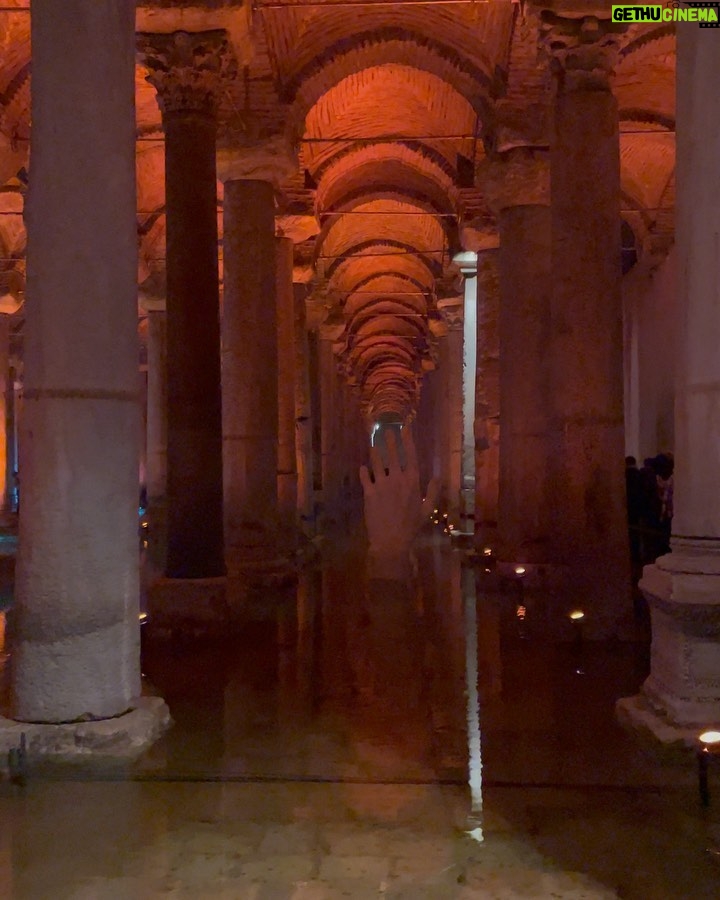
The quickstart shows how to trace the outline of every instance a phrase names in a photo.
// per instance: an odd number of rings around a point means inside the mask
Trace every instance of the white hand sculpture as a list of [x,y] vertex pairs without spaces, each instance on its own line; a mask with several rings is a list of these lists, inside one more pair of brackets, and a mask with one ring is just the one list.
[[[359,468],[364,497],[364,515],[369,541],[369,555],[373,572],[377,577],[406,577],[409,572],[411,546],[421,526],[429,517],[435,506],[439,486],[434,479],[430,482],[425,499],[421,496],[416,449],[410,429],[406,427],[400,437],[393,430],[387,442],[388,468],[384,467],[378,447],[372,447],[370,452],[373,478],[366,465]],[[404,446],[406,461],[404,469],[400,463],[400,440]]]

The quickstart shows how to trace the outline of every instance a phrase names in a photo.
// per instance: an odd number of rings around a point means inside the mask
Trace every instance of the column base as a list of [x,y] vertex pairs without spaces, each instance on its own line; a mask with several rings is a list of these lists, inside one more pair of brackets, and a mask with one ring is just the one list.
[[667,762],[688,761],[688,750],[697,749],[699,729],[686,726],[681,726],[671,721],[663,711],[656,708],[643,693],[618,700],[615,708],[617,721],[625,728],[635,734],[641,743],[651,749]]
[[234,528],[232,540],[226,547],[226,565],[228,577],[241,579],[254,588],[270,588],[281,587],[294,582],[297,576],[300,533],[296,528],[287,528],[253,524]]
[[223,633],[232,618],[227,598],[227,579],[223,577],[200,579],[179,579],[163,577],[152,583],[147,591],[148,615],[148,626],[153,636],[170,636],[179,633],[195,636]]
[[85,759],[133,759],[142,753],[157,740],[171,725],[172,721],[168,707],[161,697],[140,697],[128,712],[119,716],[107,719],[60,724],[42,724],[26,723],[0,717],[0,756],[6,759],[11,750],[19,748],[21,741],[21,735],[25,734],[26,748],[30,761],[38,758],[62,761],[79,761]]
[[720,638],[720,542],[672,538],[672,553],[661,557],[652,565],[645,567],[639,586],[650,607],[652,635],[651,654],[651,672],[641,692],[675,727],[701,729],[720,725],[720,654],[717,649]]
[[270,555],[260,558],[253,558],[243,553],[230,550],[226,555],[226,561],[228,577],[241,580],[253,588],[275,588],[284,587],[297,581],[298,567],[296,561],[290,557],[282,555]]

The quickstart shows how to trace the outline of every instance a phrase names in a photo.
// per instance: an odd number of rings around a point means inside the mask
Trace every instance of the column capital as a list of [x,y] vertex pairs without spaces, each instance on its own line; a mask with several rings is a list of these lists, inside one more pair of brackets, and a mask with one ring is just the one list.
[[221,137],[217,150],[218,176],[223,182],[237,180],[250,180],[270,182],[276,189],[280,182],[297,173],[299,164],[296,148],[291,137],[286,134],[276,134],[254,140],[252,134],[244,134],[229,133]]
[[23,304],[24,296],[24,278],[22,273],[16,269],[10,269],[0,273],[0,314],[6,314],[10,315],[16,313]]
[[496,102],[493,113],[494,123],[493,131],[494,135],[493,148],[496,153],[504,153],[517,147],[528,147],[547,148],[550,143],[551,127],[548,104],[544,102],[525,102],[521,104],[515,100],[501,99]]
[[163,117],[173,112],[191,112],[200,113],[214,118],[217,114],[219,90],[223,80],[233,75],[236,69],[236,62],[226,32],[221,29],[201,32],[143,33],[137,34],[137,49],[143,63],[149,70],[147,79],[158,91],[158,101]]
[[496,219],[477,189],[474,187],[470,189],[460,189],[459,206],[460,219],[459,223],[460,243],[463,249],[476,252],[499,246],[499,238]]
[[438,310],[447,325],[449,331],[462,331],[464,319],[464,297],[460,296],[456,297],[450,297],[438,300],[437,305]]
[[495,215],[510,207],[519,206],[550,206],[550,194],[549,157],[547,151],[530,147],[517,147],[504,153],[486,159],[479,165],[478,176],[486,201]]
[[550,59],[553,67],[560,75],[565,90],[610,90],[610,79],[616,60],[620,40],[627,27],[623,24],[613,23],[610,19],[589,15],[574,18],[558,15],[545,9],[542,13],[540,32],[540,46]]

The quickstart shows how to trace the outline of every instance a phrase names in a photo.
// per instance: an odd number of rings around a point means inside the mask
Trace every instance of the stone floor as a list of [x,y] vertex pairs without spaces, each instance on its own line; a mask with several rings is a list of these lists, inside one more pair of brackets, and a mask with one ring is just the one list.
[[[692,759],[661,760],[621,729],[614,720],[614,700],[637,691],[647,671],[648,647],[641,607],[637,609],[637,641],[612,644],[549,640],[559,632],[542,597],[524,596],[480,573],[476,592],[472,571],[461,565],[465,555],[434,537],[420,552],[418,588],[409,604],[370,594],[353,555],[335,555],[269,603],[266,615],[255,614],[239,634],[205,643],[178,633],[171,642],[152,640],[152,622],[144,627],[143,665],[147,685],[168,701],[176,725],[136,764],[71,767],[32,764],[25,787],[0,779],[0,898],[11,900],[131,900],[156,897],[318,900],[328,898],[631,898],[653,900],[720,898],[720,765],[711,768],[712,805],[700,808]],[[482,814],[471,818],[467,756],[478,766],[471,688],[478,669],[480,738],[482,753]],[[483,841],[467,832],[480,822]]]

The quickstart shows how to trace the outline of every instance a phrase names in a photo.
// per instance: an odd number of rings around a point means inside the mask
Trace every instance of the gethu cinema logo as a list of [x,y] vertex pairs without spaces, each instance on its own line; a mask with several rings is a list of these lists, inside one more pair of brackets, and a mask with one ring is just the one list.
[[718,6],[709,4],[705,6],[689,7],[653,5],[612,5],[612,22],[677,22],[718,23]]

